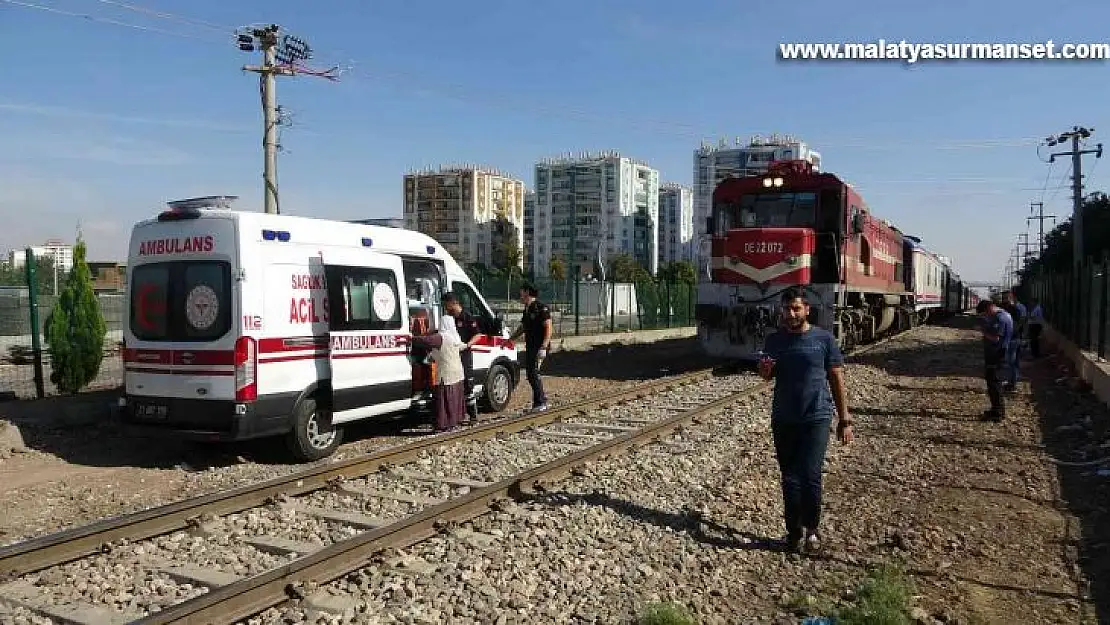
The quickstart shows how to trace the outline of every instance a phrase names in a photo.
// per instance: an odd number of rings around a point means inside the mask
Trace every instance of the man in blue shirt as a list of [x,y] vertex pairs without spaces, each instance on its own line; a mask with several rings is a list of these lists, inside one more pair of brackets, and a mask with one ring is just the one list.
[[1028,326],[1028,335],[1032,358],[1036,359],[1040,357],[1040,336],[1043,329],[1044,317],[1044,312],[1038,298],[1032,298],[1030,301],[1032,309],[1029,315]]
[[1008,295],[1009,308],[1005,310],[1012,316],[1013,328],[1011,339],[1007,345],[1006,356],[1007,371],[1008,375],[1007,381],[1002,388],[1007,391],[1015,390],[1020,371],[1021,349],[1021,344],[1028,321],[1026,306],[1018,300],[1015,293],[1011,291]]
[[1013,336],[1013,321],[1010,315],[990,300],[981,300],[977,306],[977,312],[980,316],[980,322],[984,353],[984,375],[991,407],[983,413],[982,419],[998,422],[1002,421],[1005,415],[1005,409],[999,382],[999,369],[1005,361],[1009,344]]
[[790,288],[782,296],[782,326],[767,338],[759,367],[762,378],[775,380],[771,422],[775,451],[781,474],[788,547],[793,551],[817,552],[820,544],[818,530],[821,512],[822,472],[834,410],[838,414],[837,433],[840,442],[849,443],[852,439],[852,422],[848,412],[843,372],[843,356],[832,333],[808,323],[810,308],[804,289]]

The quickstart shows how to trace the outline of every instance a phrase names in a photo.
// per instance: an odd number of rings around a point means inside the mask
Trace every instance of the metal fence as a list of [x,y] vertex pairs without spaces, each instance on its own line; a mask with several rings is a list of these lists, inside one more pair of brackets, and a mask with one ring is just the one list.
[[[31,300],[26,296],[0,295],[0,395],[18,399],[39,397],[36,386],[31,323]],[[105,356],[101,364],[99,374],[86,390],[98,390],[118,387],[122,382],[122,363],[120,359],[119,348],[122,337],[122,326],[126,312],[125,302],[122,294],[98,294],[98,302],[106,323],[108,332],[105,338]],[[54,395],[58,392],[51,382],[50,353],[42,337],[44,328],[55,303],[54,296],[43,295],[36,298],[39,335],[42,347],[43,395]]]
[[[697,287],[690,284],[646,280],[629,283],[556,281],[534,283],[540,291],[540,299],[551,306],[555,337],[692,326]],[[32,346],[30,299],[25,295],[0,295],[0,396],[19,399],[38,397]],[[116,388],[122,384],[122,363],[119,351],[127,309],[123,294],[98,294],[98,299],[108,330],[105,342],[105,355],[98,376],[87,390]],[[514,327],[523,308],[517,299],[522,280],[486,279],[478,281],[480,291],[494,309],[505,313],[510,326]],[[43,395],[54,395],[58,392],[50,380],[50,349],[42,342]],[[54,297],[44,295],[37,298],[40,340],[47,319],[54,306]]]
[[[658,280],[640,280],[632,282],[611,282],[540,279],[529,281],[539,292],[539,299],[551,307],[554,327],[554,336],[559,337],[615,332],[688,327],[695,325],[696,284]],[[510,279],[502,277],[477,276],[475,282],[482,295],[495,310],[505,313],[511,325],[515,324],[516,318],[524,309],[519,300],[519,289],[526,282],[521,278]]]
[[1041,273],[1028,277],[1020,286],[1023,299],[1037,298],[1042,306],[1046,321],[1083,350],[1096,353],[1100,359],[1106,359],[1108,337],[1108,306],[1110,302],[1110,256],[1104,255],[1100,261],[1090,260],[1075,270],[1055,273]]

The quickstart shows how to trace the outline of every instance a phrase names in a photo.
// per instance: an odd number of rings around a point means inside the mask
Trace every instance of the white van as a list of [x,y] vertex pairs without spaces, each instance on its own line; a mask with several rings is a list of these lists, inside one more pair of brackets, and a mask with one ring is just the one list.
[[237,440],[275,435],[286,435],[291,452],[302,461],[329,456],[341,442],[343,422],[427,407],[431,387],[414,388],[413,364],[409,357],[410,315],[424,313],[433,330],[445,321],[439,298],[448,290],[457,293],[464,308],[482,322],[485,338],[474,349],[475,389],[488,409],[503,411],[520,377],[516,351],[502,317],[493,313],[457,262],[432,238],[409,230],[311,218],[229,210],[233,196],[217,196],[170,202],[168,210],[133,227],[129,251],[126,291],[131,310],[124,331],[124,421],[133,426],[154,428],[201,440]]

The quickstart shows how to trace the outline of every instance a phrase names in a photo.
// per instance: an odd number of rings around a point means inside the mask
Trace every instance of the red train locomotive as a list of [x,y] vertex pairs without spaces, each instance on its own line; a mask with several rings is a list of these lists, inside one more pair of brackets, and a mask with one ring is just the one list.
[[[762,348],[765,336],[779,324],[780,291],[796,285],[809,291],[813,324],[831,330],[844,350],[908,329],[922,318],[915,295],[912,249],[921,245],[871,213],[860,194],[834,174],[815,172],[807,161],[773,162],[765,175],[725,179],[715,189],[708,229],[711,239],[711,282],[698,285],[697,317],[699,341],[709,355],[733,359],[753,359]],[[956,289],[960,295],[927,305],[965,311],[971,295],[947,265],[942,278],[945,290]]]

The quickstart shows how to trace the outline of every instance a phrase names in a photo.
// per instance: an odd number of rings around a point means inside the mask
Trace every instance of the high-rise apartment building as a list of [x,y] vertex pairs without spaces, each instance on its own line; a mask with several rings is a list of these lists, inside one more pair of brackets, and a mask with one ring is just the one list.
[[[507,264],[505,254],[507,247],[514,244],[519,253],[524,251],[524,182],[491,168],[474,166],[453,166],[408,173],[404,177],[404,199],[403,220],[406,228],[419,231],[433,237],[461,263],[478,263],[491,267],[501,268]],[[520,270],[522,254],[518,253],[516,267]]]
[[524,270],[526,274],[530,273],[534,271],[535,244],[535,211],[536,195],[535,191],[526,190],[524,198],[524,235],[523,258]]
[[536,275],[548,276],[552,258],[562,259],[569,277],[573,277],[575,265],[582,276],[592,274],[599,254],[605,261],[618,254],[627,254],[653,275],[658,269],[658,171],[639,161],[611,152],[543,160],[535,165],[535,182],[534,267]]
[[[57,270],[63,274],[68,273],[73,268],[73,246],[58,240],[49,240],[41,246],[32,246],[32,252],[35,259],[46,258],[53,262]],[[26,253],[24,249],[9,251],[9,266],[14,269],[24,267],[26,259]]]
[[659,195],[659,264],[683,261],[695,262],[695,252],[693,191],[688,188],[672,182],[660,186]]
[[821,155],[803,142],[788,136],[773,135],[767,138],[753,137],[745,143],[738,136],[734,145],[730,145],[722,138],[716,146],[706,143],[694,152],[694,207],[695,245],[699,272],[703,272],[709,257],[706,223],[711,214],[712,194],[717,184],[728,177],[739,177],[759,175],[765,172],[771,162],[781,160],[804,160],[812,164],[816,170],[820,171]]

